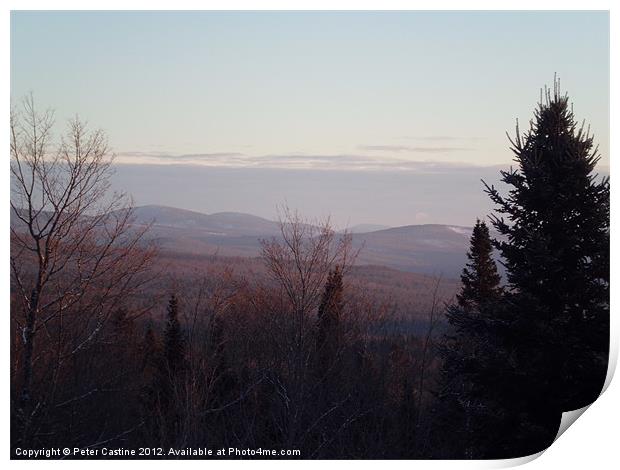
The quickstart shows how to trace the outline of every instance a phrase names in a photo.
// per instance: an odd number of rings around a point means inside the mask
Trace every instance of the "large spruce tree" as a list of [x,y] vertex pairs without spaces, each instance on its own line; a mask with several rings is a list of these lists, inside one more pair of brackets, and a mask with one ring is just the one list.
[[507,356],[502,371],[489,372],[487,380],[506,383],[504,402],[506,415],[520,424],[511,439],[514,452],[524,454],[541,450],[551,443],[557,431],[562,411],[580,408],[592,402],[601,391],[606,376],[609,335],[609,180],[594,173],[599,157],[590,132],[576,122],[568,96],[561,94],[558,81],[552,91],[547,89],[527,132],[511,141],[517,167],[501,173],[502,181],[511,187],[504,197],[496,188],[485,184],[487,193],[496,205],[497,215],[492,217],[493,224],[502,237],[494,243],[504,259],[510,291],[505,298],[503,314],[494,325],[494,337],[499,347],[498,357]]

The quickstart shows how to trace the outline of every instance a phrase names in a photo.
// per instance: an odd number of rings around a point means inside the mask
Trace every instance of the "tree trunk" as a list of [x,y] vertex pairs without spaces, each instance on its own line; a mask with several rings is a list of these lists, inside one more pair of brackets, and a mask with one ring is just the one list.
[[22,445],[27,446],[30,440],[30,427],[33,412],[32,407],[32,385],[33,367],[32,362],[34,346],[34,328],[39,299],[39,290],[33,289],[31,296],[30,304],[26,312],[25,325],[22,331],[23,350],[22,353],[22,371],[23,373],[20,397],[20,406],[22,417]]

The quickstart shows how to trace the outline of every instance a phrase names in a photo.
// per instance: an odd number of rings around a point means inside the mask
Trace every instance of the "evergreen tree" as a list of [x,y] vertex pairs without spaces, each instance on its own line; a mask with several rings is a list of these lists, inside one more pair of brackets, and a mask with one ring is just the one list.
[[[177,437],[181,423],[181,411],[183,407],[186,365],[185,354],[185,338],[178,317],[178,302],[174,293],[169,299],[167,307],[166,322],[161,353],[157,358],[153,383],[146,391],[146,404],[152,406],[151,413],[153,415],[147,427],[161,445],[172,445]],[[152,332],[147,331],[146,341],[152,342]]]
[[479,438],[489,432],[492,422],[489,418],[493,406],[484,389],[487,384],[482,378],[491,358],[496,354],[491,347],[490,337],[493,315],[501,298],[500,276],[492,256],[493,249],[488,228],[484,222],[477,220],[470,239],[470,248],[467,254],[468,262],[461,275],[462,288],[454,305],[448,306],[446,314],[449,325],[449,332],[444,337],[440,350],[443,361],[439,395],[441,420],[440,433],[450,432],[452,439],[449,453],[451,457],[470,458],[482,458],[488,456],[488,449]]
[[553,92],[547,90],[526,133],[521,136],[518,127],[516,139],[511,142],[518,166],[501,172],[503,182],[512,187],[506,197],[492,186],[484,185],[499,214],[493,217],[493,225],[503,237],[494,243],[502,255],[507,270],[510,293],[506,297],[504,316],[495,323],[494,336],[504,354],[509,357],[502,370],[487,376],[488,382],[502,380],[506,383],[505,404],[508,416],[519,417],[521,431],[511,437],[515,449],[523,453],[540,451],[555,438],[562,411],[580,408],[592,402],[601,391],[606,376],[609,334],[609,180],[593,173],[599,156],[589,132],[577,124],[567,96],[560,93],[559,82],[555,82]]
[[342,273],[339,266],[329,273],[318,310],[317,350],[319,355],[319,367],[324,373],[331,367],[333,367],[333,363],[336,358],[341,339],[341,317],[344,306],[343,301],[343,282]]
[[338,266],[329,273],[318,309],[318,320],[316,336],[316,359],[315,363],[318,391],[316,395],[318,410],[330,405],[339,389],[340,375],[340,361],[339,357],[342,344],[341,318],[344,306],[343,297],[343,283],[342,272]]
[[232,401],[232,397],[237,387],[237,379],[230,366],[226,351],[227,347],[227,339],[224,321],[220,313],[216,313],[212,318],[210,328],[210,338],[209,359],[211,376],[208,381],[212,383],[212,390],[211,390],[213,402],[211,406],[222,406],[227,402]]
[[176,376],[184,369],[185,361],[185,342],[182,330],[178,318],[178,301],[173,293],[169,300],[167,311],[167,320],[164,335],[164,355],[165,365],[168,371],[171,376]]
[[469,261],[463,270],[461,276],[462,290],[457,296],[458,305],[464,309],[471,310],[486,302],[498,299],[501,294],[501,290],[499,286],[501,278],[498,273],[496,264],[492,257],[492,253],[493,249],[487,225],[478,219],[473,229],[470,241],[470,249],[467,255]]

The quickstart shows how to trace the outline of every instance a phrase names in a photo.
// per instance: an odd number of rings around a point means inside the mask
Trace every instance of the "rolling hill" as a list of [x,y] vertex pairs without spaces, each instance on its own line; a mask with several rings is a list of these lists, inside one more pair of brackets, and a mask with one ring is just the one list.
[[209,215],[193,211],[165,206],[148,205],[135,207],[133,212],[135,223],[142,224],[152,223],[155,229],[181,229],[213,236],[258,236],[275,235],[280,231],[277,223],[254,215],[232,212],[222,212]]
[[[163,206],[141,206],[134,209],[135,223],[139,225],[152,224],[149,236],[157,242],[163,250],[189,254],[217,253],[226,256],[257,256],[260,251],[260,239],[279,237],[279,227],[277,222],[247,214],[227,212],[208,215],[198,212]],[[454,278],[458,276],[466,260],[471,228],[458,226],[430,224],[405,226],[383,229],[379,226],[371,226],[368,232],[353,231],[353,245],[361,249],[357,264],[381,265],[404,271],[438,275]]]
[[[210,214],[165,206],[148,205],[133,207],[133,223],[137,226],[151,225],[147,237],[152,240],[164,251],[187,255],[205,255],[218,254],[223,256],[254,257],[260,254],[260,240],[280,236],[279,223],[249,214],[230,212]],[[364,224],[351,229],[353,246],[360,249],[356,264],[365,265],[384,266],[403,271],[457,278],[466,262],[466,253],[469,247],[470,227],[434,224],[415,225],[387,228],[381,226]],[[18,231],[26,228],[11,211],[11,226]]]

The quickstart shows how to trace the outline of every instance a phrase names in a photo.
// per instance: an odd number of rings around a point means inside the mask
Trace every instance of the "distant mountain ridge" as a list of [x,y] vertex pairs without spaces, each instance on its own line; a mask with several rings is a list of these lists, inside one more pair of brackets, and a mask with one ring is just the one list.
[[230,235],[276,235],[279,231],[279,223],[253,215],[234,212],[222,212],[211,214],[205,214],[200,212],[166,206],[151,205],[133,207],[133,215],[137,224],[152,224],[157,227],[184,228],[202,230],[219,236]]
[[[151,225],[146,237],[155,242],[164,251],[189,255],[220,254],[224,256],[254,257],[259,255],[261,247],[260,240],[280,237],[280,227],[278,222],[249,214],[233,212],[222,212],[211,214],[159,205],[133,206],[133,223],[137,226]],[[412,225],[388,228],[372,224],[361,224],[349,229],[354,247],[362,248],[356,262],[362,265],[377,265],[410,272],[445,276],[457,279],[465,263],[472,227],[436,224]],[[25,226],[11,213],[11,227],[21,231]]]
[[377,224],[358,224],[346,229],[350,233],[366,233],[384,230],[391,228],[390,226]]
[[[199,212],[165,206],[150,205],[134,207],[135,223],[142,225],[152,223],[150,234],[160,245],[162,249],[186,253],[202,253],[209,252],[232,256],[257,256],[260,252],[260,239],[278,237],[280,233],[278,222],[247,214],[232,212],[222,212],[208,215]],[[362,224],[351,228],[354,247],[362,248],[357,263],[381,265],[405,271],[458,277],[465,263],[472,228],[453,225],[429,224],[386,228],[380,225]]]

